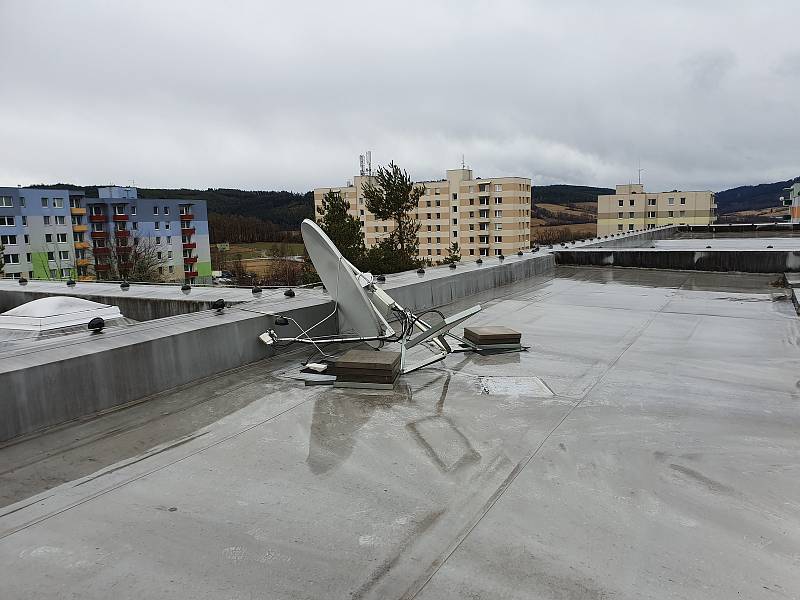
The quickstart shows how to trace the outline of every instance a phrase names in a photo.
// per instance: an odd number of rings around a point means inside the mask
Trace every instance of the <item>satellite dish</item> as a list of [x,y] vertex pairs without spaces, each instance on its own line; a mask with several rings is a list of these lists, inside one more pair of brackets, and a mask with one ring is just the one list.
[[[407,373],[443,359],[453,351],[445,339],[449,337],[460,341],[462,347],[480,351],[481,347],[451,333],[452,329],[481,310],[480,304],[431,324],[410,310],[404,308],[376,284],[376,279],[368,273],[363,273],[346,260],[325,233],[312,221],[306,219],[301,224],[301,230],[306,249],[326,289],[335,303],[334,311],[319,322],[308,327],[303,327],[289,316],[276,315],[275,325],[285,325],[292,321],[301,333],[294,337],[280,337],[272,328],[258,337],[269,346],[281,343],[297,343],[314,345],[319,351],[321,344],[339,343],[390,342],[399,343],[401,347],[401,372]],[[339,336],[313,336],[308,333],[334,314],[338,315]],[[411,366],[406,365],[406,352],[417,346],[425,346],[433,355]],[[397,322],[396,329],[389,325],[387,318]]]
[[362,286],[356,278],[356,274],[368,280],[366,276],[352,266],[341,254],[334,244],[316,223],[306,219],[301,224],[301,232],[306,249],[326,289],[337,306],[339,327],[340,333],[350,333],[363,337],[375,337],[392,332],[387,322],[377,312],[374,306],[367,296]]

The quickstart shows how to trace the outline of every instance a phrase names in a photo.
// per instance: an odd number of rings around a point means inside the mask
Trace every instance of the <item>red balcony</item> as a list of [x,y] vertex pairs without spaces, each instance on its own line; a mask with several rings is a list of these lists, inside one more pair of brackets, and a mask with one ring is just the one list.
[[112,218],[114,222],[126,222],[129,220],[129,216],[126,214],[114,214]]
[[196,243],[192,242],[190,243],[183,243],[183,249],[186,250],[191,249],[195,249],[196,247]]
[[192,256],[194,257],[184,257],[183,260],[184,263],[193,264],[197,262],[198,258],[197,256]]
[[119,238],[129,238],[130,236],[130,231],[126,230],[115,230],[114,232],[116,237]]
[[94,267],[95,271],[106,271],[110,270],[110,264],[102,263],[96,263]]
[[181,220],[188,221],[190,221],[194,219],[194,215],[191,213],[181,213],[180,216]]
[[187,236],[194,235],[196,231],[195,228],[191,227],[192,228],[182,228],[181,230],[181,234]]
[[93,254],[96,256],[108,256],[110,253],[110,249],[107,247],[98,247],[93,249]]
[[196,271],[184,271],[184,274],[186,278],[196,277],[198,276],[198,272]]
[[89,221],[93,223],[102,223],[106,222],[107,219],[105,214],[91,214],[89,217]]
[[92,231],[91,234],[91,238],[94,239],[106,239],[108,235],[107,232],[103,231]]
[[118,245],[117,248],[117,252],[121,254],[126,254],[131,252],[133,248],[132,246],[124,246]]

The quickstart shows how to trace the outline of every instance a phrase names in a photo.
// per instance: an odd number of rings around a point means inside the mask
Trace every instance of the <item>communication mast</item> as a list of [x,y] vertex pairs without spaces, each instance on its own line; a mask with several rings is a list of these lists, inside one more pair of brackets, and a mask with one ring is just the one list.
[[366,151],[366,154],[359,154],[360,174],[362,176],[366,176],[364,175],[372,176],[371,157],[371,151]]

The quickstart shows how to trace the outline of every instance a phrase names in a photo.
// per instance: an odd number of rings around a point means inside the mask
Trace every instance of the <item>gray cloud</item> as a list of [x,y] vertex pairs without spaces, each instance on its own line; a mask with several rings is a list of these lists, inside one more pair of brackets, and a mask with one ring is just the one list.
[[5,36],[0,57],[0,184],[69,181],[84,184],[135,180],[140,186],[230,187],[303,190],[344,181],[356,172],[358,154],[369,148],[378,162],[397,161],[418,178],[439,177],[462,157],[482,176],[510,174],[533,176],[536,182],[611,185],[633,179],[640,159],[648,188],[722,189],[734,185],[789,178],[800,174],[795,145],[800,129],[796,116],[800,79],[791,75],[800,40],[792,30],[800,15],[797,2],[562,2],[321,2],[85,1],[2,0],[0,7]]

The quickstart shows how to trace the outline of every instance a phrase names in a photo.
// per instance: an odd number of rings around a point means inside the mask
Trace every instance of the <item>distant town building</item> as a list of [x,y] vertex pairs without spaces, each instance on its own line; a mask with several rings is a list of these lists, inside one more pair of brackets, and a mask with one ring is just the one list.
[[158,274],[167,282],[211,283],[211,268],[207,216],[205,202],[167,199],[139,199],[136,187],[113,187],[99,188],[99,198],[87,198],[84,192],[64,189],[0,188],[0,242],[3,246],[4,277],[38,279],[105,279],[109,270],[110,246],[127,247],[144,238],[150,238],[162,262]]
[[[471,168],[446,170],[446,179],[416,182],[426,189],[413,216],[420,222],[419,239],[419,257],[435,262],[445,258],[452,243],[458,242],[462,257],[508,255],[530,247],[531,190],[531,178],[514,177],[474,178]],[[319,188],[314,190],[315,207],[321,207],[324,195],[331,191],[340,195],[349,203],[349,213],[360,220],[367,248],[387,237],[393,229],[393,221],[378,220],[366,209],[362,186],[365,182],[375,180],[374,176],[359,175],[354,177],[352,184],[341,187]]]
[[800,223],[800,182],[796,182],[791,186],[783,189],[789,194],[781,198],[783,205],[790,207],[790,213],[787,219],[792,223]]
[[645,192],[642,184],[617,185],[615,194],[598,196],[597,235],[607,235],[613,233],[643,229],[650,229],[665,225],[706,225],[715,222],[715,194],[710,191],[683,191],[677,190],[655,193]]

